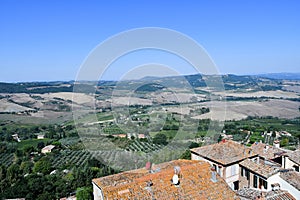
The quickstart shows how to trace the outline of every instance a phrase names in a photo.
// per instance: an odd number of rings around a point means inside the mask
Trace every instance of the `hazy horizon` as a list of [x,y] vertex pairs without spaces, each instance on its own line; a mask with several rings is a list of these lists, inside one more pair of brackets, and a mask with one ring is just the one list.
[[[39,83],[46,82],[50,82],[48,83],[55,82],[70,82],[74,81],[83,82],[88,81],[86,82],[101,81],[120,81],[120,80],[107,79],[95,80],[79,80],[71,79],[61,80],[57,79],[59,80],[40,80],[22,81],[0,81],[0,83],[20,83],[41,82]],[[300,72],[282,72],[274,73],[270,72],[270,73],[244,74],[235,74],[231,73],[215,74],[218,75],[222,75],[220,76],[227,75],[246,76],[256,76],[261,75],[259,76],[268,75],[287,75],[285,74],[291,75],[295,75],[300,77]],[[177,76],[187,76],[196,75],[200,73],[196,73],[194,74],[183,74],[179,75],[173,74],[175,75],[156,76],[150,76],[152,75],[142,77],[140,78],[135,78],[123,79],[122,81],[139,80],[150,77],[151,78],[163,78]]]

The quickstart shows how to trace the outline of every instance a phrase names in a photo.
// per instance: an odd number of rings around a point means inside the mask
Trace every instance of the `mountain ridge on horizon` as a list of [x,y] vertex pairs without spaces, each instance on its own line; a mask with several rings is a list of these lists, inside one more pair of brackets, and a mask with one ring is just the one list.
[[[218,74],[204,75],[207,76],[226,76],[247,77],[267,78],[271,79],[284,80],[284,79],[289,80],[300,80],[300,72],[282,72],[274,73],[269,73],[249,74],[238,74],[230,73],[222,74]],[[48,81],[20,81],[12,82],[0,81],[1,84],[22,84],[35,83],[48,85],[51,84],[74,84],[75,82],[79,82],[88,83],[97,82],[97,80],[50,80]],[[186,74],[174,76],[175,75],[167,76],[147,76],[137,79],[133,79],[123,80],[126,81],[149,81],[157,79],[171,78],[180,77],[203,76],[204,74],[199,73],[197,74]],[[120,80],[100,80],[99,83],[102,82],[117,82]]]

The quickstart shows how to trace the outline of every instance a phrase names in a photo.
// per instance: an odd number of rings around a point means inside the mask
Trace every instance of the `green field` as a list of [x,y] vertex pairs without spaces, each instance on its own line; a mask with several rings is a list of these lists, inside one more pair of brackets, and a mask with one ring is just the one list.
[[18,143],[17,147],[18,149],[22,149],[27,146],[34,146],[32,147],[37,148],[38,143],[43,142],[44,142],[45,145],[47,145],[47,143],[51,143],[52,140],[50,139],[45,138],[47,139],[34,139],[24,140]]

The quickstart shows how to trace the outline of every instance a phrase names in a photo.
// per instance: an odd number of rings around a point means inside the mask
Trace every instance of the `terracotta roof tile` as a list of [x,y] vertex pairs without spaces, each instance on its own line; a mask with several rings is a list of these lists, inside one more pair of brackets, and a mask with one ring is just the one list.
[[288,191],[282,190],[277,190],[266,192],[262,192],[256,189],[252,188],[244,188],[240,190],[236,193],[243,199],[247,199],[252,200],[257,199],[257,197],[259,197],[264,200],[296,200],[296,198],[291,195]]
[[290,152],[288,153],[289,159],[298,164],[300,164],[300,149],[297,150],[292,152]]
[[192,154],[193,152],[202,156],[220,163],[224,165],[227,165],[231,163],[237,162],[249,157],[255,156],[255,153],[253,154],[252,150],[242,144],[229,140],[227,141],[205,146],[191,149]]
[[285,171],[280,173],[280,177],[290,184],[294,187],[300,191],[300,173],[295,171],[289,170],[291,171]]
[[244,167],[249,169],[254,172],[266,178],[267,178],[273,175],[274,174],[278,173],[281,168],[280,168],[276,166],[271,166],[266,164],[258,163],[254,161],[247,159],[238,164]]
[[[171,199],[192,199],[223,199],[237,199],[235,192],[232,191],[222,178],[217,177],[217,182],[211,181],[211,173],[210,169],[211,167],[208,163],[201,161],[178,160],[163,163],[156,166],[161,171],[154,173],[149,173],[149,171],[145,169],[134,170],[96,179],[93,179],[93,182],[103,189],[104,199]],[[171,183],[171,180],[174,174],[174,166],[180,166],[181,170],[180,177],[180,184],[178,188]],[[147,185],[151,180],[152,186]]]
[[277,148],[273,146],[267,145],[263,143],[255,143],[251,145],[251,149],[252,149],[254,153],[258,154],[262,157],[266,158],[267,159],[273,159],[284,154],[286,154],[286,152],[281,149]]

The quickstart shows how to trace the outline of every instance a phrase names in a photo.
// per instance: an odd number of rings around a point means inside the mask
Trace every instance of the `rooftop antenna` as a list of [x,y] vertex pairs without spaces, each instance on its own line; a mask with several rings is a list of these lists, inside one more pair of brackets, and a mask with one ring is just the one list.
[[181,170],[182,169],[178,166],[175,166],[174,169],[174,173],[178,175],[180,174]]

